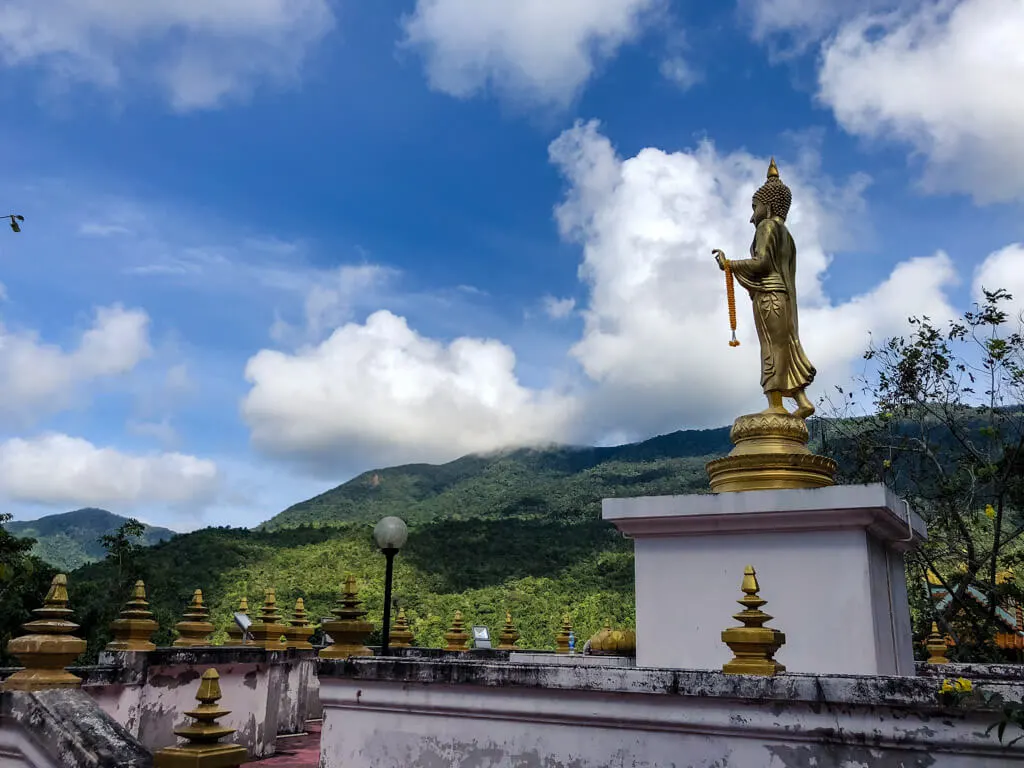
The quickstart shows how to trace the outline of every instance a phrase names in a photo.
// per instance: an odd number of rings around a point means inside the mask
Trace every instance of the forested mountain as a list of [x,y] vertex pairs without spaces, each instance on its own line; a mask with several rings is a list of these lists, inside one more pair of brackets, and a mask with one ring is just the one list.
[[[13,536],[36,539],[32,554],[61,570],[72,570],[88,563],[102,559],[106,554],[99,540],[101,536],[113,533],[128,519],[105,510],[93,508],[84,508],[69,512],[47,516],[31,521],[10,521],[4,526]],[[140,544],[151,545],[175,536],[175,532],[165,528],[146,526]]]
[[202,588],[221,639],[243,593],[256,613],[267,587],[276,587],[278,605],[287,612],[300,596],[315,619],[330,614],[346,571],[357,575],[370,620],[379,626],[383,604],[384,560],[372,543],[372,524],[387,514],[397,514],[410,523],[409,542],[396,560],[395,597],[406,609],[419,644],[439,645],[455,611],[462,610],[468,623],[500,628],[506,610],[512,610],[526,646],[551,649],[562,614],[569,611],[581,639],[597,631],[606,619],[628,624],[634,620],[632,545],[600,517],[600,500],[606,497],[700,492],[708,489],[705,461],[729,451],[728,429],[677,432],[635,444],[606,448],[519,449],[485,456],[468,456],[443,465],[414,465],[370,471],[332,490],[289,508],[256,530],[212,528],[177,536],[171,541],[142,550],[119,568],[112,560],[87,566],[70,575],[73,606],[94,654],[108,638],[108,627],[133,578],[145,578],[161,630],[157,642],[168,642],[194,589]]
[[267,530],[304,525],[322,526],[348,522],[377,520],[392,513],[408,521],[527,518],[554,520],[588,520],[599,516],[599,500],[605,496],[693,492],[707,489],[706,460],[730,451],[729,428],[680,431],[638,443],[612,447],[553,447],[545,449],[518,449],[487,455],[470,455],[442,465],[417,464],[369,471],[323,494],[290,507],[261,526]]

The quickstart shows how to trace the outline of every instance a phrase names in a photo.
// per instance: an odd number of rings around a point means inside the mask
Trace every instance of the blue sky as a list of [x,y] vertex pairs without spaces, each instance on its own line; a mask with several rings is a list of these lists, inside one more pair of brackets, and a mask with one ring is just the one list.
[[711,246],[739,255],[750,245],[749,200],[773,154],[796,199],[789,223],[800,248],[802,335],[819,372],[818,395],[850,379],[869,336],[899,333],[908,314],[952,315],[995,280],[1024,296],[1021,201],[1024,191],[1022,64],[1013,52],[1024,27],[1020,0],[685,2],[681,0],[380,0],[271,0],[237,3],[12,0],[14,12],[0,19],[0,141],[5,149],[4,205],[26,217],[23,233],[0,236],[0,498],[21,518],[93,504],[182,530],[208,524],[250,525],[367,469],[408,461],[445,461],[471,451],[547,442],[606,443],[725,423],[758,403],[756,348],[748,307],[740,307],[740,350],[728,349],[721,276],[710,257]]

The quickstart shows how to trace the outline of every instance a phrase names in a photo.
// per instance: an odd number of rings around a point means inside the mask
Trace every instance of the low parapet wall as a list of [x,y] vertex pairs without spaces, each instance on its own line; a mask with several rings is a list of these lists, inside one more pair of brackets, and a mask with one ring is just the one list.
[[72,670],[83,677],[83,689],[95,698],[102,708],[154,751],[178,743],[174,730],[190,721],[184,712],[193,708],[200,677],[206,669],[217,668],[223,697],[219,704],[232,712],[219,722],[236,730],[232,740],[247,748],[252,759],[274,755],[277,735],[301,731],[310,710],[310,678],[315,675],[315,655],[309,651],[268,651],[253,647],[211,647],[181,648],[162,648],[146,653],[105,653],[101,658],[103,665]]
[[152,754],[126,729],[107,714],[90,696],[77,689],[58,689],[39,692],[0,692],[0,766],[7,768],[152,768]]
[[[103,653],[99,665],[71,668],[83,681],[82,690],[91,696],[107,714],[152,751],[179,743],[173,730],[190,722],[185,712],[195,707],[200,675],[208,668],[217,668],[223,697],[219,704],[232,712],[220,723],[237,730],[231,740],[247,748],[252,759],[274,755],[277,735],[301,732],[307,719],[319,717],[320,712],[316,674],[316,657],[313,651],[267,651],[254,647],[209,646],[188,649],[162,648],[146,653]],[[0,669],[0,680],[13,673],[13,669]]]
[[955,707],[939,700],[939,680],[926,677],[887,677],[784,675],[772,678],[728,676],[718,672],[533,663],[367,658],[319,662],[320,694],[324,710],[321,768],[364,765],[386,768],[437,765],[452,766],[515,765],[527,768],[602,768],[626,765],[636,768],[789,768],[968,768],[1024,765],[1024,746],[1006,747],[985,730],[1000,717],[997,708],[981,702],[988,693],[1019,702],[1024,695],[1024,682],[999,680],[976,681],[972,698]]

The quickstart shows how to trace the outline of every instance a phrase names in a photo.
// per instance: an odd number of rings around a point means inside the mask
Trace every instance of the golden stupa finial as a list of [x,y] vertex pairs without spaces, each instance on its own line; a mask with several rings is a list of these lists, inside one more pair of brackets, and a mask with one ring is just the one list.
[[469,638],[469,634],[465,631],[464,619],[461,610],[457,610],[454,616],[452,625],[444,636],[447,644],[445,650],[464,652],[467,648],[467,642]]
[[289,620],[289,625],[285,630],[286,644],[288,648],[304,650],[309,650],[313,648],[309,640],[315,630],[310,624],[304,604],[303,598],[298,597],[293,610],[293,618]]
[[199,705],[184,713],[195,721],[191,724],[175,729],[173,733],[187,740],[188,744],[164,748],[154,754],[153,768],[237,768],[248,760],[248,752],[244,747],[231,743],[223,743],[219,740],[230,735],[236,730],[219,724],[217,720],[231,713],[216,704],[222,697],[217,670],[212,668],[204,672],[196,695]]
[[209,609],[204,605],[202,589],[195,589],[191,602],[183,616],[183,621],[176,623],[175,628],[180,636],[171,644],[175,647],[205,646],[210,644],[208,638],[214,630],[214,626],[208,621]]
[[938,630],[937,622],[933,622],[931,633],[926,637],[925,646],[929,653],[928,664],[947,664],[949,661],[946,655],[948,650],[948,641]]
[[773,178],[779,178],[779,172],[773,155],[770,160],[770,163],[767,171],[766,178],[770,179]]
[[250,626],[249,632],[254,644],[266,650],[283,650],[287,648],[284,638],[287,628],[283,623],[277,608],[275,589],[273,587],[265,589],[265,598],[258,620]]
[[81,686],[82,680],[64,669],[86,650],[86,642],[73,634],[80,626],[70,620],[73,613],[69,607],[66,574],[57,574],[53,578],[42,607],[32,611],[37,618],[22,625],[28,634],[10,640],[7,646],[8,652],[19,659],[25,667],[7,678],[1,687],[8,691],[36,691],[55,688],[72,688]]
[[563,654],[568,654],[570,650],[570,635],[573,629],[570,614],[564,613],[562,620],[562,625],[555,639],[556,645],[556,653]]
[[363,619],[367,613],[358,597],[358,585],[354,574],[348,574],[345,579],[341,599],[336,607],[331,612],[336,618],[322,623],[323,631],[328,634],[333,642],[319,651],[319,657],[330,659],[347,658],[351,656],[369,656],[373,653],[365,644],[374,626]]
[[406,648],[411,647],[414,641],[414,637],[407,618],[404,607],[400,607],[397,614],[395,621],[390,630],[389,635],[389,646],[396,648]]
[[767,602],[758,595],[759,587],[754,567],[749,565],[745,569],[741,589],[745,596],[738,601],[745,609],[732,617],[744,626],[723,630],[722,639],[734,653],[734,658],[723,666],[723,672],[730,674],[740,674],[770,676],[785,671],[785,667],[772,658],[785,642],[785,635],[779,630],[763,627],[772,617],[760,610]]
[[155,650],[156,646],[151,641],[152,634],[159,628],[150,609],[143,580],[137,580],[133,588],[131,598],[125,605],[118,618],[110,624],[114,639],[106,645],[105,650],[113,652],[121,651],[128,652],[147,652]]
[[505,624],[499,636],[499,640],[498,649],[509,650],[515,650],[520,634],[513,623],[512,616],[510,611],[506,611]]
[[[225,644],[228,646],[246,646],[252,644],[251,640],[237,624],[233,619],[226,630],[229,637],[229,642]],[[249,612],[249,606],[247,596],[243,594],[240,599],[236,613],[242,614],[248,616]]]

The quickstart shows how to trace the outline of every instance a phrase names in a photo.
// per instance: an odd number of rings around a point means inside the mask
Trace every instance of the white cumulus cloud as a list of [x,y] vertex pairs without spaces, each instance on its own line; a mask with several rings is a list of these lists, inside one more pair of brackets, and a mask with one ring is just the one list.
[[218,478],[216,465],[211,461],[177,453],[161,453],[139,456],[126,454],[111,448],[98,447],[86,440],[62,434],[50,433],[29,439],[13,438],[0,443],[0,496],[12,501],[36,504],[72,506],[108,506],[157,503],[180,504],[207,500],[215,493]]
[[543,305],[545,313],[552,319],[563,319],[569,316],[573,311],[576,305],[576,300],[570,297],[559,299],[550,295],[543,297]]
[[[569,182],[568,194],[556,212],[563,234],[583,245],[581,275],[591,291],[588,303],[581,309],[586,331],[571,351],[595,386],[587,407],[587,421],[604,433],[648,435],[684,427],[711,427],[728,423],[746,408],[761,407],[758,348],[748,297],[737,288],[740,348],[730,349],[724,280],[711,255],[712,248],[723,248],[731,258],[745,258],[754,229],[749,223],[751,194],[764,180],[768,160],[739,152],[723,156],[708,142],[689,153],[644,149],[634,157],[622,161],[594,122],[575,126],[551,143],[550,154]],[[850,363],[866,349],[869,331],[882,335],[902,329],[908,314],[927,313],[936,319],[953,315],[942,290],[956,278],[950,259],[942,253],[901,263],[884,282],[864,295],[838,305],[828,298],[822,282],[830,260],[824,244],[839,239],[830,203],[849,200],[849,191],[815,187],[794,168],[781,164],[782,177],[793,188],[794,202],[788,221],[797,243],[799,264],[797,280],[802,340],[820,375],[811,394],[818,395],[849,377]]]
[[75,348],[70,350],[41,341],[34,332],[8,330],[0,323],[0,416],[11,416],[22,419],[35,413],[58,410],[67,406],[82,385],[92,381],[121,376],[132,371],[141,360],[151,354],[148,332],[149,318],[144,311],[114,306],[97,309],[91,327],[83,332]]
[[972,287],[972,298],[979,303],[984,300],[983,290],[993,291],[999,289],[1004,289],[1013,296],[1012,300],[1002,306],[1013,315],[1018,316],[1024,313],[1024,243],[1014,243],[990,254],[975,271]]
[[[745,257],[754,231],[749,223],[751,194],[764,180],[768,159],[741,152],[722,154],[708,141],[689,151],[671,152],[650,148],[621,159],[593,121],[570,128],[550,145],[550,157],[567,180],[567,192],[555,212],[562,236],[581,245],[580,277],[588,294],[579,304],[549,295],[542,301],[549,316],[578,311],[584,322],[583,334],[569,350],[582,375],[561,380],[565,387],[531,388],[516,376],[516,353],[500,341],[466,337],[446,341],[424,337],[393,312],[381,310],[337,328],[324,340],[290,352],[262,350],[249,360],[245,374],[252,387],[241,405],[255,445],[265,453],[301,461],[320,470],[451,459],[465,453],[549,442],[586,442],[635,439],[680,428],[722,426],[744,412],[761,407],[758,345],[748,297],[738,288],[740,348],[730,348],[723,274],[712,260],[711,248],[723,248],[732,259]],[[825,289],[832,251],[848,240],[841,213],[862,212],[865,180],[857,175],[841,185],[822,178],[810,159],[788,164],[779,157],[783,177],[795,193],[789,223],[799,249],[798,287],[802,340],[819,374],[810,394],[818,398],[848,380],[871,337],[904,332],[908,315],[927,314],[938,323],[956,314],[945,294],[958,277],[947,254],[910,254],[863,293],[837,301]]]
[[445,343],[420,336],[403,318],[383,310],[371,314],[363,324],[349,323],[335,330],[324,342],[289,353],[263,349],[247,362],[246,376],[252,386],[241,407],[256,446],[268,453],[302,458],[326,471],[341,466],[370,466],[403,462],[450,460],[467,453],[492,450],[506,446],[548,442],[564,436],[574,416],[575,403],[569,396],[531,390],[516,380],[514,351],[499,341],[464,337]]
[[41,65],[62,80],[86,81],[113,90],[133,81],[159,86],[175,110],[215,107],[228,98],[244,96],[263,82],[285,83],[296,78],[307,51],[334,26],[329,0],[61,0],[7,0],[0,9],[0,60],[7,65]]
[[502,93],[528,101],[560,105],[572,100],[602,62],[614,56],[621,46],[639,36],[646,14],[662,6],[661,0],[418,0],[413,13],[402,21],[405,33],[404,44],[422,54],[430,87],[457,97],[468,97],[490,85]]
[[791,34],[796,49],[801,50],[832,30],[838,24],[845,20],[871,11],[890,10],[906,4],[908,0],[738,0],[738,7],[751,23],[754,38],[760,40],[781,34]]
[[850,133],[869,138],[898,139],[910,144],[926,161],[923,185],[931,191],[968,193],[981,203],[1024,199],[1024,144],[1019,140],[1024,117],[1024,63],[1020,42],[1024,37],[1024,4],[1019,0],[927,0],[909,10],[885,15],[864,15],[846,23],[824,47],[819,78],[819,98],[831,108],[839,124]]

